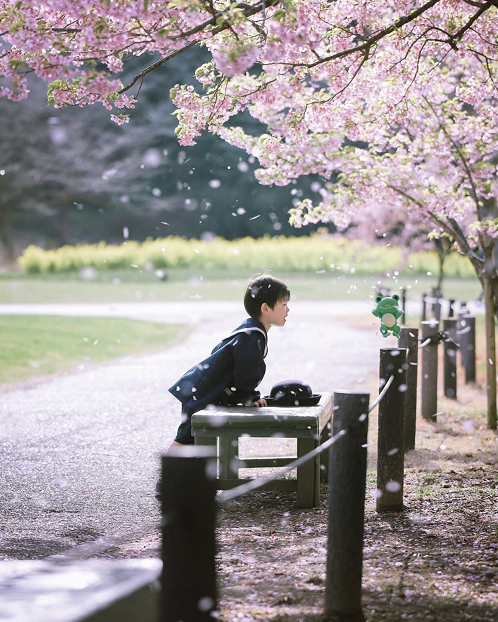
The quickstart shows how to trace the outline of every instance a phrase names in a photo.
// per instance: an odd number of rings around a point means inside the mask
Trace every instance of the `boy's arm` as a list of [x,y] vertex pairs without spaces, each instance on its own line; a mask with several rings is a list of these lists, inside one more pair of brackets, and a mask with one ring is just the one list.
[[260,392],[255,389],[263,379],[266,369],[263,356],[264,348],[264,337],[255,332],[237,335],[234,341],[233,348],[234,374],[233,372],[233,386],[229,387],[233,394],[230,401],[243,402],[246,406],[258,402],[261,398]]

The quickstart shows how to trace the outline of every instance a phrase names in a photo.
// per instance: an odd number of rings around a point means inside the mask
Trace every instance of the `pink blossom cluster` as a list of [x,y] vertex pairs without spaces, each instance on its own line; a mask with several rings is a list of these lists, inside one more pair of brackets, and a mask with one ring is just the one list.
[[[191,1],[177,2],[175,8],[169,8],[168,3],[138,0],[83,0],[77,3],[70,0],[48,0],[42,3],[31,1],[1,0],[0,8],[0,95],[19,100],[27,95],[24,73],[31,70],[47,82],[66,81],[68,86],[51,89],[52,100],[57,106],[90,104],[103,100],[102,93],[119,93],[124,85],[94,67],[95,61],[102,63],[111,74],[123,72],[123,63],[128,56],[140,55],[146,52],[157,52],[165,56],[189,43],[192,37],[184,34],[210,17],[200,3]],[[196,41],[210,35],[201,32],[194,35]],[[115,95],[111,101],[126,102]],[[103,87],[102,81],[107,81],[109,86]],[[82,75],[86,79],[78,80]]]
[[237,48],[231,48],[228,50],[213,50],[213,59],[217,69],[224,75],[230,77],[244,73],[252,67],[258,55],[258,49],[252,45],[247,46],[241,46]]

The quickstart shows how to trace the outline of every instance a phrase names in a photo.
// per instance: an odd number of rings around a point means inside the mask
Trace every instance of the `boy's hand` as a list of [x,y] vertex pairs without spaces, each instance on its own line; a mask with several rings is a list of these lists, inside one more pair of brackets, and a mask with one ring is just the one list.
[[265,399],[264,398],[260,398],[260,399],[252,403],[252,406],[259,407],[266,407],[267,405],[267,403]]

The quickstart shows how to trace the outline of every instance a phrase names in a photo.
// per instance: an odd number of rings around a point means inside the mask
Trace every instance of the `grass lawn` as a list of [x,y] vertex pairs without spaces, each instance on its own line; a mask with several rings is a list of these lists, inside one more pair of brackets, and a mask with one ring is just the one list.
[[[82,302],[134,302],[175,301],[201,299],[206,300],[241,300],[247,280],[252,275],[238,272],[206,270],[201,273],[185,269],[168,270],[168,280],[160,281],[153,271],[127,269],[127,270],[93,273],[91,280],[78,273],[32,276],[10,273],[0,275],[0,303],[59,303]],[[358,300],[373,299],[379,282],[394,293],[401,288],[406,288],[408,300],[419,299],[422,292],[428,292],[437,282],[433,275],[405,274],[381,278],[374,275],[368,277],[329,271],[325,273],[274,273],[289,284],[293,300]],[[446,279],[443,285],[444,297],[465,301],[477,299],[481,288],[477,279],[459,279]]]
[[36,377],[52,374],[57,372],[74,370],[93,363],[98,363],[109,359],[139,352],[157,350],[178,338],[187,330],[185,326],[122,319],[102,318],[80,318],[49,316],[21,316],[8,315],[0,317],[0,385],[10,385]]

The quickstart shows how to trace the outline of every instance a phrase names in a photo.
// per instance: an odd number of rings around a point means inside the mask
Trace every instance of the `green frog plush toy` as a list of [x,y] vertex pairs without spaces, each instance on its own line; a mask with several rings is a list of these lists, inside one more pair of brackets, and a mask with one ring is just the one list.
[[404,314],[398,304],[400,297],[396,294],[391,295],[393,296],[387,297],[378,296],[374,299],[377,304],[376,308],[372,310],[372,314],[381,319],[380,330],[383,337],[388,337],[390,332],[398,338],[401,328],[397,323],[398,318]]

